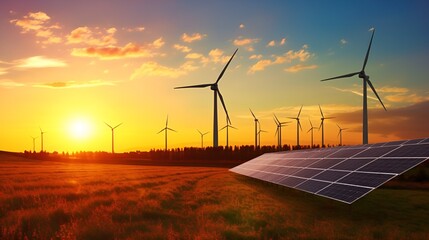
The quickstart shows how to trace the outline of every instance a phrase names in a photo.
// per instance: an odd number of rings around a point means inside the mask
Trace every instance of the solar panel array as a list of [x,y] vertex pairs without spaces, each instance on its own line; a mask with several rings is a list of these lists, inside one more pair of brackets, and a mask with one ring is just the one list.
[[403,173],[428,159],[429,159],[429,138],[382,143],[319,149],[267,153],[233,168],[230,171],[250,177],[304,191],[350,204],[362,197],[391,179]]

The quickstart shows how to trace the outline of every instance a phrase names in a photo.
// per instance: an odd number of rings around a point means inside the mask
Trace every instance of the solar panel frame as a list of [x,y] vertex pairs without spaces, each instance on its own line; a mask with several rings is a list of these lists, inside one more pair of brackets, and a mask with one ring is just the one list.
[[230,171],[243,175],[280,185],[293,188],[339,201],[350,204],[362,197],[391,179],[405,172],[419,164],[429,159],[429,138],[415,139],[365,145],[336,147],[337,148],[303,150],[269,153],[260,156],[233,168]]

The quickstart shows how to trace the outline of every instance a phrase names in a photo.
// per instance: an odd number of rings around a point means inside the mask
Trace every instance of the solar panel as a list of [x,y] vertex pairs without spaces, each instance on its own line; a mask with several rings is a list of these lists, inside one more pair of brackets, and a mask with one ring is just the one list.
[[271,153],[267,153],[235,167],[229,170],[236,173],[276,184],[297,189],[350,204],[359,199],[386,182],[412,168],[429,159],[429,138],[372,144],[322,149],[300,150]]

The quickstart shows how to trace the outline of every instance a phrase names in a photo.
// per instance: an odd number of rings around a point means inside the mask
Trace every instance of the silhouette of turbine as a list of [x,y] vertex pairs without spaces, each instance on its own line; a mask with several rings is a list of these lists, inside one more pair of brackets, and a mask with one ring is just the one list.
[[387,110],[378,94],[377,93],[373,85],[369,79],[369,76],[365,73],[365,69],[368,59],[375,31],[375,29],[372,29],[372,34],[368,49],[367,51],[361,71],[347,74],[335,77],[324,79],[320,81],[325,81],[342,78],[346,78],[351,77],[356,75],[363,80],[363,123],[362,128],[363,140],[363,144],[368,144],[368,120],[367,99],[367,85],[369,85],[373,92],[376,96],[386,112]]
[[38,137],[29,136],[33,139],[33,152],[35,152],[35,141]]
[[204,135],[208,134],[209,132],[202,133],[201,131],[197,129],[198,133],[199,132],[201,136],[201,147],[202,149],[204,147],[203,143],[204,137]]
[[165,123],[165,128],[161,129],[157,134],[162,133],[160,132],[165,131],[165,151],[167,151],[168,150],[167,145],[167,137],[168,133],[167,135],[168,130],[175,132],[177,132],[177,131],[168,127],[168,116],[167,114],[166,125]]
[[321,123],[319,127],[319,131],[321,128],[322,132],[322,147],[325,147],[324,140],[324,120],[327,119],[331,119],[335,117],[324,117],[324,115],[322,111],[320,104],[319,106],[320,112],[322,117],[321,118]]
[[301,126],[299,117],[302,109],[303,107],[302,105],[301,107],[297,116],[298,117],[293,118],[295,117],[288,117],[291,119],[295,119],[297,122],[297,147],[299,147],[300,146],[299,141],[300,143],[299,138],[299,130],[303,131],[302,130],[302,127]]
[[112,154],[114,154],[114,130],[118,127],[124,123],[121,123],[117,125],[114,127],[112,127],[112,126],[105,122],[106,125],[111,129],[112,135]]
[[44,138],[43,137],[46,132],[42,132],[44,131],[40,128],[41,140],[41,152],[45,151],[44,150]]
[[311,147],[312,149],[314,145],[313,140],[313,130],[318,128],[315,128],[312,124],[311,120],[309,119],[310,124],[311,128],[309,129],[307,133],[311,131]]
[[260,124],[258,119],[256,117],[252,110],[249,108],[250,111],[254,119],[255,125],[255,149],[257,148],[258,140],[258,125]]
[[235,55],[238,50],[237,48],[236,50],[229,60],[220,74],[217,79],[216,82],[207,84],[192,85],[188,86],[176,87],[173,89],[192,88],[203,88],[210,87],[211,91],[212,89],[214,93],[214,105],[213,126],[213,147],[218,147],[218,127],[217,106],[217,97],[218,95],[220,99],[225,112],[227,117],[227,123],[231,123],[225,104],[221,93],[218,87],[218,83],[224,74],[231,61]]
[[274,123],[275,121],[277,128],[276,127],[275,137],[277,134],[278,140],[278,149],[281,150],[282,148],[282,126],[287,126],[286,124],[291,122],[280,122],[275,114],[273,114],[274,116]]
[[226,147],[229,147],[229,128],[232,128],[237,130],[238,129],[234,127],[228,123],[228,118],[227,120],[227,124],[218,131],[223,131],[221,130],[226,129]]
[[340,139],[340,146],[342,146],[342,132],[343,130],[347,130],[349,128],[342,128],[337,124],[338,129],[339,127],[339,132],[337,136],[338,137],[339,135]]

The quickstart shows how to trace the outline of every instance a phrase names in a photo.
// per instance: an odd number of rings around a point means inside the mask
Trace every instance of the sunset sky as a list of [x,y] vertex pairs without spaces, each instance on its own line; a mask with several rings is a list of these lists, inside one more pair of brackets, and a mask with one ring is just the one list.
[[[156,133],[163,128],[168,114],[170,127],[178,132],[169,134],[169,147],[201,146],[198,130],[209,133],[203,138],[206,146],[212,144],[213,106],[213,92],[209,89],[173,89],[179,86],[214,82],[235,49],[239,49],[219,84],[219,88],[224,98],[232,123],[239,130],[230,130],[229,139],[231,145],[249,145],[254,143],[254,123],[249,108],[259,117],[263,131],[261,145],[276,145],[274,112],[282,122],[296,116],[302,104],[301,120],[302,124],[301,144],[310,144],[309,118],[316,127],[320,124],[319,103],[327,116],[336,117],[325,122],[326,135],[325,143],[338,144],[338,125],[348,129],[343,132],[343,143],[348,144],[361,144],[362,104],[362,80],[357,77],[326,82],[319,80],[361,70],[371,34],[370,30],[373,26],[376,30],[366,71],[388,110],[384,111],[369,88],[369,142],[375,142],[424,137],[429,137],[429,64],[429,1],[237,1],[148,1],[140,0],[42,1],[2,0],[0,4],[0,150],[15,151],[32,150],[32,137],[40,136],[40,127],[44,130],[45,151],[111,151],[110,129],[104,124],[116,125],[123,122],[115,131],[115,151],[119,152],[163,148],[165,135]],[[296,121],[283,128],[283,144],[296,144]],[[219,101],[219,129],[225,125],[225,115]],[[218,144],[225,145],[225,131],[220,131]],[[321,132],[316,130],[314,134],[316,145],[321,143]],[[40,151],[40,137],[36,141],[36,150]]]

